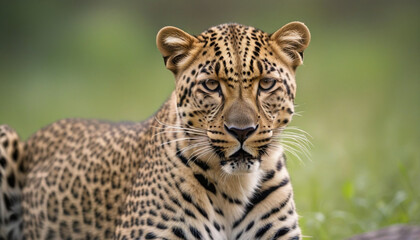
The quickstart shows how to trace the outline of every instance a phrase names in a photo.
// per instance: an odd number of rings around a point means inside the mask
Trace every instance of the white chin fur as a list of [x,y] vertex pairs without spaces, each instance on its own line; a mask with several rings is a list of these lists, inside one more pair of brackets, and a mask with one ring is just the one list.
[[259,170],[260,165],[260,161],[256,159],[250,159],[252,160],[240,161],[230,161],[221,167],[223,171],[228,174],[238,174],[253,173]]

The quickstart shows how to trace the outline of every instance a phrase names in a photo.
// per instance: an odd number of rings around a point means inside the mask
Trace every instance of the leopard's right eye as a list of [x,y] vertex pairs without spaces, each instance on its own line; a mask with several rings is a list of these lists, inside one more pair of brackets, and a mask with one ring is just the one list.
[[260,80],[259,84],[259,88],[264,91],[267,91],[274,87],[275,83],[276,83],[276,79],[270,78],[264,78]]
[[212,79],[208,79],[203,82],[204,89],[205,88],[209,91],[214,92],[218,90],[220,86],[220,85],[219,81]]

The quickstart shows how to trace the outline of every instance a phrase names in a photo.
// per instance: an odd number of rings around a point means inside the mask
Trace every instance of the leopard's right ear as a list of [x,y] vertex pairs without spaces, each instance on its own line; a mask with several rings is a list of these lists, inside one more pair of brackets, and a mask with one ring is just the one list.
[[300,22],[292,22],[287,24],[278,30],[270,36],[270,39],[273,43],[274,49],[278,49],[279,54],[284,56],[284,58],[289,65],[294,69],[303,63],[303,52],[308,46],[310,42],[311,36],[309,30],[306,25]]
[[175,74],[181,70],[188,65],[195,55],[195,49],[197,49],[197,45],[199,42],[197,38],[187,33],[180,29],[170,26],[168,26],[161,29],[158,33],[156,39],[157,46],[163,57],[166,68],[170,70]]

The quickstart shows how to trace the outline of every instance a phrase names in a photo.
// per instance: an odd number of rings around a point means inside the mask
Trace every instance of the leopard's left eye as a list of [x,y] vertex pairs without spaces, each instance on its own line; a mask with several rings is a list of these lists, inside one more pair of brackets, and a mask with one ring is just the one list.
[[209,91],[215,92],[216,91],[219,89],[220,84],[217,80],[209,79],[208,79],[203,82],[203,86]]
[[264,91],[267,91],[274,87],[275,83],[276,83],[276,79],[270,78],[264,78],[260,80],[259,84],[259,88]]

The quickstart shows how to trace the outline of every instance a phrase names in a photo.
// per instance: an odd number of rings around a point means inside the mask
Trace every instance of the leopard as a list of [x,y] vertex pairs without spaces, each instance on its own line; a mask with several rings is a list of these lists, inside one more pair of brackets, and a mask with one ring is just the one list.
[[176,27],[168,26],[161,29],[156,36],[157,47],[163,58],[165,67],[172,72],[175,79],[175,89],[167,100],[153,116],[141,122],[113,122],[101,120],[65,119],[53,123],[37,131],[25,141],[20,140],[16,132],[5,124],[0,127],[0,239],[11,239],[225,239],[278,239],[297,240],[302,238],[292,187],[286,164],[286,157],[279,138],[292,119],[297,86],[295,78],[297,67],[303,64],[303,52],[308,47],[311,37],[308,27],[303,22],[290,22],[270,34],[256,28],[235,23],[222,24],[210,28],[198,35],[192,35]]

